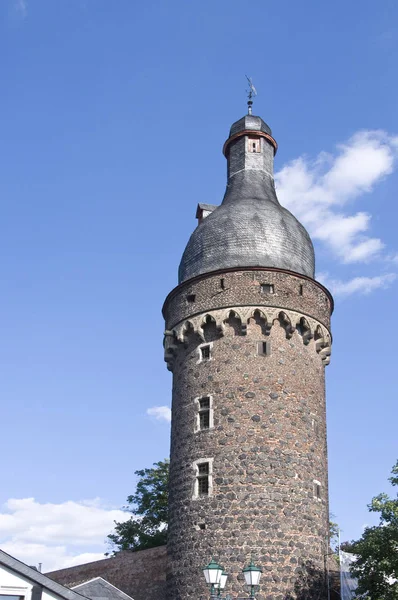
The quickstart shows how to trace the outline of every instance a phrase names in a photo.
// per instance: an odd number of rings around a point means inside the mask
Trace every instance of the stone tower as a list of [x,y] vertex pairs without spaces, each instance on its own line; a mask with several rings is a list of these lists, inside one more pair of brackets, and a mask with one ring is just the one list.
[[273,163],[277,145],[267,124],[259,117],[249,114],[233,124],[223,150],[227,163],[227,188],[221,206],[199,204],[197,212],[198,224],[185,249],[179,269],[179,284],[167,297],[163,310],[166,323],[165,358],[173,376],[170,483],[170,515],[168,549],[168,600],[197,600],[208,595],[201,569],[213,556],[230,575],[224,592],[233,596],[245,595],[242,569],[251,558],[264,570],[259,597],[280,600],[299,598],[325,598],[325,567],[328,551],[328,491],[324,370],[331,352],[330,317],[334,303],[329,292],[314,279],[314,249],[308,233],[292,214],[279,204],[274,187]]

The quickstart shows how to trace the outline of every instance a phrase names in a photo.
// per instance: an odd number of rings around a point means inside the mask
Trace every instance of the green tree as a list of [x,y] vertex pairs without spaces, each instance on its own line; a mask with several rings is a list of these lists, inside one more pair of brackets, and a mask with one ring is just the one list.
[[[338,549],[339,526],[338,523],[332,520],[336,517],[333,513],[329,513],[329,543],[330,545],[334,550],[336,552]],[[336,549],[336,544],[337,546],[337,550]]]
[[115,522],[115,531],[109,535],[108,539],[113,547],[115,553],[122,550],[136,551],[166,544],[168,515],[168,494],[169,460],[166,460],[154,463],[153,467],[136,471],[135,475],[139,477],[135,494],[128,496],[127,501],[128,505],[124,509],[133,515],[130,519],[124,522]]
[[[359,580],[355,598],[370,600],[398,600],[398,493],[396,499],[392,499],[386,494],[380,494],[374,498],[369,506],[370,512],[380,513],[380,524],[376,526],[366,528],[360,540],[345,543],[341,545],[341,549],[355,554],[357,559],[350,569],[352,574]],[[398,486],[398,460],[392,470],[392,476],[389,480],[393,486]]]

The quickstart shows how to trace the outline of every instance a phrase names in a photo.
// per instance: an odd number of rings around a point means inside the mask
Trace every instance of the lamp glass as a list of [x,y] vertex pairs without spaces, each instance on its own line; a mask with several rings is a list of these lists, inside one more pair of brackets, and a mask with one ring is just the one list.
[[203,569],[204,576],[207,584],[211,585],[215,585],[219,584],[223,569],[212,559],[210,563]]
[[258,586],[261,578],[262,570],[254,565],[255,564],[251,561],[250,565],[244,569],[243,569],[246,585],[251,586]]
[[222,591],[225,587],[227,581],[228,575],[224,570],[221,575],[219,586],[219,587]]

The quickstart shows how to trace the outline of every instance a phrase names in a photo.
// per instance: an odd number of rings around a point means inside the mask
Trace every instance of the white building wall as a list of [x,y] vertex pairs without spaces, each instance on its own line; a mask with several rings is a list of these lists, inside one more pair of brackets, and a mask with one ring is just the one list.
[[16,574],[8,569],[2,565],[0,565],[0,595],[7,595],[24,596],[24,600],[31,600],[32,583],[31,583],[26,579],[21,576]]
[[[33,583],[23,576],[22,575],[18,575],[4,566],[0,564],[0,595],[15,595],[16,597],[23,596],[25,600],[31,600]],[[50,592],[44,588],[42,594],[42,600],[61,600],[61,597]]]

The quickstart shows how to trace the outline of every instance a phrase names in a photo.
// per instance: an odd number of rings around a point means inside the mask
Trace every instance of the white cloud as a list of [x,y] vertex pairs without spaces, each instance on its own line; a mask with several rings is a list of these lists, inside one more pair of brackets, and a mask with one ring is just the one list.
[[393,263],[398,264],[398,253],[396,254],[390,255],[386,257],[386,260]]
[[27,1],[25,0],[15,0],[15,7],[18,13],[24,18],[27,16]]
[[169,407],[165,406],[158,406],[147,409],[147,414],[154,417],[155,419],[159,420],[163,420],[169,422],[171,422],[171,411]]
[[389,273],[384,275],[372,277],[356,277],[347,281],[331,279],[325,274],[320,274],[318,277],[319,281],[329,289],[335,297],[339,297],[348,296],[357,293],[365,295],[370,293],[379,288],[386,288],[394,282],[397,277],[397,275],[393,273]]
[[344,206],[366,193],[371,192],[376,184],[393,172],[398,150],[398,137],[390,136],[384,131],[361,131],[352,136],[346,143],[338,146],[338,151],[335,156],[322,152],[314,161],[303,156],[287,164],[275,176],[278,193],[282,205],[290,209],[308,229],[313,238],[326,244],[343,263],[366,262],[380,255],[384,247],[382,240],[367,235],[370,225],[371,215],[362,211],[350,214],[343,210]]
[[78,501],[68,501],[58,504],[37,502],[33,497],[22,499],[9,499],[2,508],[0,515],[0,545],[3,550],[29,564],[43,563],[43,570],[48,571],[104,558],[104,553],[107,549],[106,540],[107,536],[113,529],[115,521],[124,521],[131,517],[129,513],[106,506],[99,499]]

